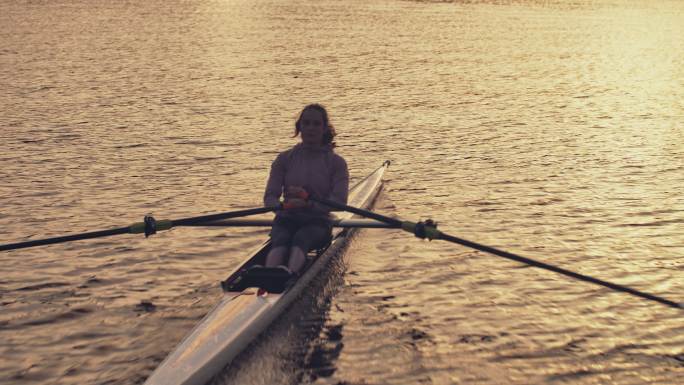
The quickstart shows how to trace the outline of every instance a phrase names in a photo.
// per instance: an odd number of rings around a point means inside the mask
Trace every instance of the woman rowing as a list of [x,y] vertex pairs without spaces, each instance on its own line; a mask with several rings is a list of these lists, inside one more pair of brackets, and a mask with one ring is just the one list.
[[319,104],[309,104],[301,111],[295,123],[294,137],[301,136],[301,142],[290,149],[279,154],[272,164],[264,196],[265,206],[276,206],[283,195],[283,209],[277,213],[271,231],[271,249],[265,260],[266,267],[282,266],[292,273],[298,274],[306,262],[306,254],[311,250],[323,247],[330,239],[332,230],[329,219],[330,208],[306,200],[307,196],[321,197],[346,204],[349,185],[349,176],[346,161],[339,155],[334,152],[336,133],[325,108]]

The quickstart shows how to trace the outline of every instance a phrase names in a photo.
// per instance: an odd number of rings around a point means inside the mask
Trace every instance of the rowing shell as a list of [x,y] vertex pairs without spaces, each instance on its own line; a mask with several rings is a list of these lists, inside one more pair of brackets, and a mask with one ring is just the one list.
[[[341,229],[336,227],[333,231],[333,239],[328,247],[309,254],[306,265],[297,279],[285,283],[280,293],[266,293],[254,287],[243,288],[239,283],[251,266],[263,264],[270,248],[270,240],[266,242],[222,283],[224,290],[223,298],[214,307],[155,370],[145,383],[149,385],[203,385],[216,375],[277,318],[301,293],[306,286],[347,242],[356,229],[352,228]],[[349,193],[349,205],[370,209],[382,186],[382,177],[390,162],[387,161],[381,166],[352,188]],[[342,220],[350,220],[354,215],[346,212],[338,212],[337,217]]]

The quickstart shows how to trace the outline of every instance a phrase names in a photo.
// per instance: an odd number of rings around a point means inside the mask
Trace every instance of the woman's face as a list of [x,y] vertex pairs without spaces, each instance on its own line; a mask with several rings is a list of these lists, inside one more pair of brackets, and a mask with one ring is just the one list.
[[315,109],[306,109],[301,116],[299,126],[302,143],[306,145],[318,146],[322,144],[324,134],[326,129],[323,118],[322,112]]

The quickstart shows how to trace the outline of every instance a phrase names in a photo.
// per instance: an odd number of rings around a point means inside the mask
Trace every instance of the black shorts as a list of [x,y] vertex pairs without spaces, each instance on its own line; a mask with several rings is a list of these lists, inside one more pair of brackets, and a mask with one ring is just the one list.
[[302,219],[294,217],[288,217],[276,216],[270,234],[271,235],[272,247],[297,247],[306,252],[324,247],[330,240],[332,233],[332,226],[326,218]]

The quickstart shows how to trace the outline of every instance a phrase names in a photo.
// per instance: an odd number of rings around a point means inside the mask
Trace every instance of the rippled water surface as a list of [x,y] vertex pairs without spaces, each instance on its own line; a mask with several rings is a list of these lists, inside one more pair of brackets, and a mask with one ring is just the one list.
[[[309,101],[327,104],[338,130],[338,152],[346,158],[357,179],[389,158],[393,163],[376,210],[409,219],[434,218],[443,231],[678,301],[684,300],[684,3],[664,0],[488,1],[421,2],[399,1],[174,0],[134,2],[1,0],[0,5],[0,142],[0,243],[124,226],[152,213],[161,220],[259,206],[271,159],[297,141],[291,137],[295,114]],[[399,231],[363,230],[321,283],[213,382],[217,383],[412,384],[497,384],[562,383],[585,384],[678,384],[684,376],[683,312],[440,241],[425,242]],[[221,295],[217,284],[266,237],[266,230],[179,228],[150,237],[122,236],[0,253],[0,382],[4,384],[140,384]]]

